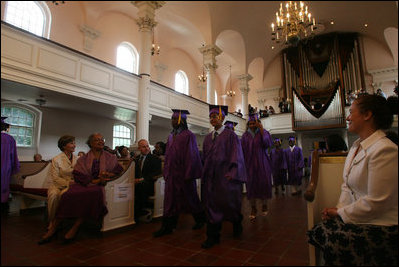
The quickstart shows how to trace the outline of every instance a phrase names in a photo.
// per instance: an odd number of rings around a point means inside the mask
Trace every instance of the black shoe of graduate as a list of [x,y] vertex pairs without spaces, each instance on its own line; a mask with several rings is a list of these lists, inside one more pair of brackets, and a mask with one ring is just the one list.
[[208,237],[206,241],[202,243],[201,247],[205,249],[207,249],[213,247],[215,245],[220,243],[219,239],[211,238]]

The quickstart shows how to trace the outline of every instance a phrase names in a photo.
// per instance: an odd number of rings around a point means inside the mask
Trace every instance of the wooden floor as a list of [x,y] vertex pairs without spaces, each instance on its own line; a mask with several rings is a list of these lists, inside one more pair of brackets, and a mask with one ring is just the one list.
[[40,208],[21,214],[12,214],[1,217],[1,265],[60,266],[111,266],[120,265],[129,266],[133,265],[188,266],[252,265],[285,266],[304,266],[309,264],[308,249],[306,234],[307,224],[306,202],[302,196],[281,195],[281,193],[269,200],[269,214],[264,217],[260,216],[252,223],[248,218],[250,211],[249,203],[244,194],[243,199],[244,231],[240,238],[234,238],[232,234],[232,224],[228,222],[223,223],[221,234],[221,243],[209,249],[202,249],[201,244],[206,238],[206,229],[194,230],[190,229],[194,223],[192,216],[188,214],[181,215],[176,231],[172,234],[158,238],[152,238],[152,232],[160,229],[161,221],[155,220],[149,223],[140,223],[126,229],[118,230],[100,234],[85,227],[80,231],[75,242],[67,245],[62,244],[62,234],[50,243],[39,246],[37,242],[45,231],[45,224],[44,209]]

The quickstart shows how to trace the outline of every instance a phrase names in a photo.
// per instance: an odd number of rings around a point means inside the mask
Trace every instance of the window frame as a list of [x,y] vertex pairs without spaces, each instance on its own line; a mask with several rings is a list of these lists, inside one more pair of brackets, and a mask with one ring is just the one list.
[[121,42],[117,47],[116,52],[116,64],[115,64],[118,68],[129,72],[130,71],[118,66],[118,51],[119,47],[124,47],[128,49],[131,53],[133,57],[135,57],[136,61],[135,59],[136,64],[133,67],[133,72],[130,72],[136,74],[138,75],[140,58],[139,54],[135,46],[129,42],[123,41],[125,42]]
[[126,127],[130,129],[130,146],[132,146],[134,144],[136,136],[136,126],[132,124],[125,122],[116,122],[118,123],[114,123],[112,129],[112,149],[114,149],[115,148],[114,141],[115,138],[122,138],[120,137],[115,137],[114,132],[114,127],[117,126],[122,126]]
[[[51,12],[48,6],[45,2],[46,1],[31,1],[29,2],[34,2],[39,8],[42,12],[43,16],[43,32],[41,36],[42,37],[49,39],[50,37],[50,31],[52,19]],[[17,2],[15,1],[6,1],[5,5],[4,14],[4,21],[10,24],[27,31],[33,34],[37,35],[36,33],[32,32],[27,29],[25,29],[13,24],[6,20],[9,2]],[[27,2],[25,1],[19,1],[22,2]]]
[[[186,95],[189,95],[189,80],[187,74],[182,70],[178,70],[175,74],[175,80],[174,78],[175,83],[174,86],[174,90],[177,92],[182,93]],[[177,75],[181,75],[184,80],[184,81],[186,85],[184,89],[183,87],[183,92],[179,92],[181,91],[177,90],[176,81]]]
[[[21,109],[26,110],[31,113],[33,113],[34,119],[33,123],[32,144],[31,146],[23,146],[17,145],[18,150],[19,149],[33,149],[36,151],[38,151],[40,143],[41,132],[42,118],[42,111],[30,105],[12,101],[2,101],[1,104],[1,108],[9,107],[12,108],[17,108]],[[12,125],[10,125],[11,129]]]

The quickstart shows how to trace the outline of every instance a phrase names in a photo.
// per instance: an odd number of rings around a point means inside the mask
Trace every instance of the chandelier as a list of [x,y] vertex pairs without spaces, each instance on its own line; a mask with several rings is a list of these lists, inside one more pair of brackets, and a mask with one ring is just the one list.
[[66,3],[64,2],[66,1],[51,1],[53,4],[58,5],[61,3],[62,4]]
[[308,11],[308,7],[301,1],[299,3],[295,1],[290,1],[285,3],[285,10],[283,9],[283,5],[284,4],[280,3],[280,8],[278,12],[276,12],[276,24],[272,23],[271,25],[272,31],[272,42],[280,43],[283,39],[286,45],[291,45],[296,46],[301,39],[314,35],[314,30],[317,29],[314,16],[312,19],[311,13]]
[[161,54],[160,53],[160,46],[155,44],[154,32],[154,28],[152,31],[152,41],[151,54],[152,56],[157,55]]
[[207,77],[205,73],[204,67],[204,63],[203,61],[202,70],[202,74],[198,75],[198,77],[199,81],[203,83],[207,81]]
[[235,96],[235,92],[236,91],[232,90],[231,81],[232,80],[231,73],[231,65],[229,66],[230,74],[229,78],[230,80],[230,90],[226,92],[227,95],[231,97],[234,96]]

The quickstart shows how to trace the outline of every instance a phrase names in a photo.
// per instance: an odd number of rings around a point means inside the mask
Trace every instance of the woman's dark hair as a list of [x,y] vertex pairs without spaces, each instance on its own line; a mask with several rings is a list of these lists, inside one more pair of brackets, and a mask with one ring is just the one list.
[[181,118],[181,121],[179,125],[179,128],[183,128],[181,129],[186,130],[188,129],[187,120],[185,118]]
[[164,142],[160,141],[156,143],[156,144],[160,146],[162,150],[162,154],[160,155],[165,155],[166,149],[166,144]]
[[121,145],[123,146],[119,146],[117,149],[120,154],[121,154],[123,149],[125,148],[128,149],[128,147]]
[[393,120],[393,113],[389,104],[388,106],[388,102],[383,96],[367,94],[368,95],[362,95],[354,101],[360,110],[361,114],[369,111],[373,114],[374,120],[374,124],[377,130],[380,129],[388,129],[391,127]]
[[398,134],[396,132],[392,131],[387,131],[386,133],[386,137],[391,140],[391,141],[397,145],[398,145]]
[[70,135],[63,135],[65,136],[61,136],[58,141],[58,146],[61,151],[64,151],[64,147],[69,143],[75,141],[75,137]]
[[349,150],[344,140],[340,135],[336,134],[332,134],[327,137],[327,140],[328,152],[345,151]]

